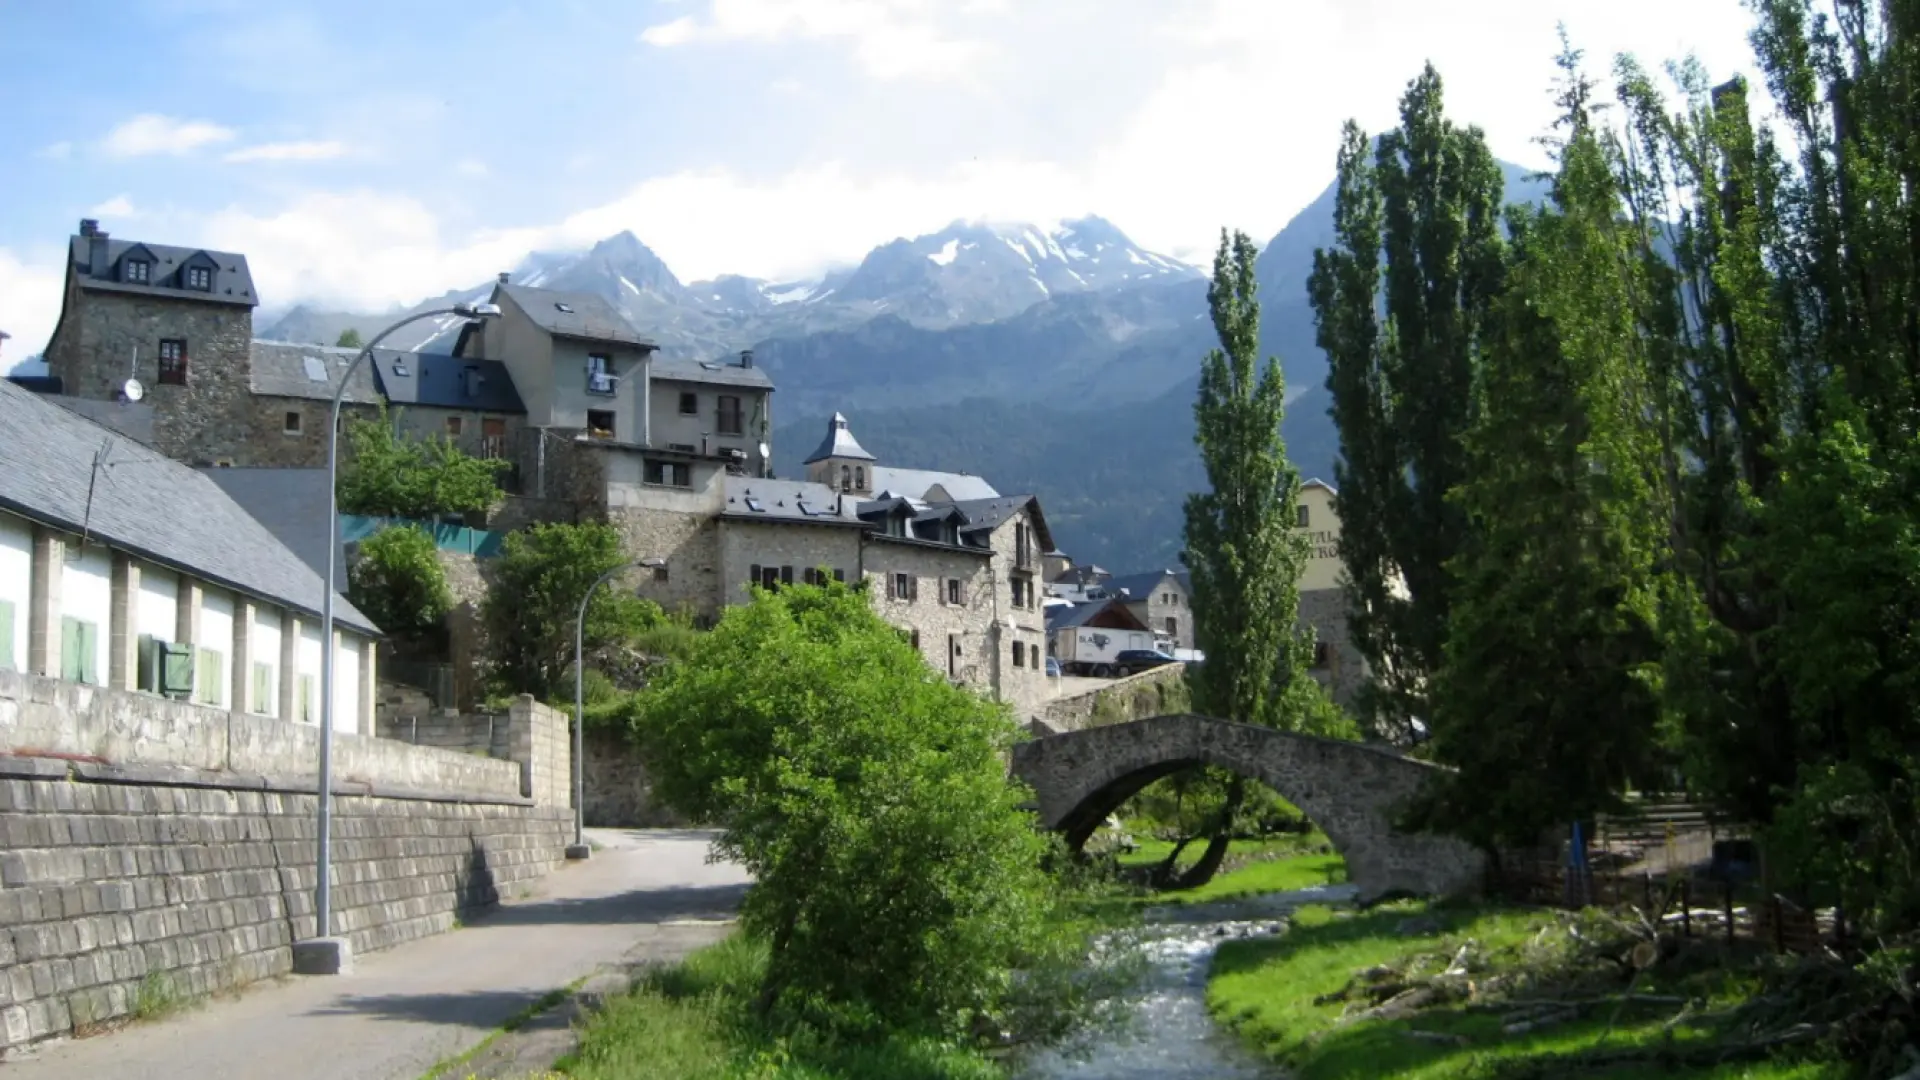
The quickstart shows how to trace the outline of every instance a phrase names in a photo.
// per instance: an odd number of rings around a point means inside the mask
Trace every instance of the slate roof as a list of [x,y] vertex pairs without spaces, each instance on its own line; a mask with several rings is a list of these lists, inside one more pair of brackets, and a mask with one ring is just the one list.
[[1036,497],[1031,495],[1014,495],[974,500],[956,500],[952,505],[959,507],[967,518],[966,531],[995,529],[1024,508],[1031,512],[1035,528],[1034,544],[1041,550],[1050,550],[1053,546],[1050,530],[1046,524]]
[[1127,590],[1127,600],[1140,600],[1151,594],[1153,590],[1169,578],[1184,591],[1190,592],[1189,580],[1183,572],[1169,569],[1111,578],[1100,584],[1114,597],[1119,597],[1122,590]]
[[951,500],[976,500],[997,498],[1000,493],[983,478],[971,475],[936,471],[875,466],[871,468],[872,487],[875,492],[888,492],[917,499],[924,498],[934,486],[940,486]]
[[[343,372],[360,350],[355,349],[255,339],[250,346],[250,388],[255,395],[306,399],[330,402]],[[362,364],[355,371],[343,402],[354,404],[377,404],[381,399],[370,365]],[[325,379],[314,379],[313,374],[325,373]]]
[[1054,579],[1054,583],[1079,586],[1099,584],[1111,578],[1110,573],[1096,565],[1082,565],[1071,567]]
[[[0,381],[0,493],[0,507],[67,531],[85,534],[143,558],[251,596],[311,614],[320,612],[324,587],[322,578],[206,476],[18,387]],[[335,600],[336,621],[365,634],[379,631],[343,597]],[[96,468],[96,456],[105,451],[105,465]]]
[[[252,307],[259,303],[246,258],[238,254],[206,250],[204,254],[211,258],[215,266],[211,292],[186,288],[182,269],[201,249],[107,238],[104,265],[92,266],[92,238],[77,234],[70,237],[70,266],[82,287],[95,290],[206,301]],[[143,284],[117,281],[119,262],[128,251],[139,247],[154,256],[150,282]]]
[[652,361],[650,377],[655,380],[674,381],[708,385],[747,387],[773,391],[774,385],[763,369],[756,367],[743,367],[736,363],[724,363],[713,361],[669,360],[656,358]]
[[1123,603],[1114,599],[1106,599],[1050,607],[1046,611],[1046,629],[1050,633],[1060,629],[1068,629],[1085,625],[1095,617],[1111,608],[1124,615],[1138,630],[1145,631],[1150,629],[1128,610]]
[[658,347],[645,339],[604,297],[591,293],[553,290],[515,284],[500,284],[495,287],[494,298],[505,296],[524,312],[533,323],[554,336],[624,344],[650,350]]
[[726,501],[722,511],[722,518],[745,521],[769,521],[861,527],[868,526],[856,513],[856,504],[851,500],[840,501],[834,490],[826,485],[803,481],[777,480],[730,475],[725,476]]
[[154,440],[154,405],[150,402],[114,401],[82,398],[65,395],[43,395],[43,399],[58,405],[145,446],[152,447]]
[[1329,482],[1316,478],[1304,480],[1301,484],[1301,488],[1310,487],[1318,487],[1337,495],[1337,489]]
[[834,457],[871,461],[876,460],[873,455],[863,449],[848,428],[848,422],[843,414],[836,412],[829,422],[827,431],[822,441],[816,449],[802,464],[808,464]]
[[504,362],[463,358],[453,356],[376,348],[369,357],[377,389],[390,403],[482,412],[524,414],[526,410]]
[[[301,559],[317,575],[324,575],[327,527],[326,470],[317,468],[236,468],[206,467],[198,470],[226,493],[237,504]],[[344,585],[348,577],[344,542],[334,550],[336,582]]]

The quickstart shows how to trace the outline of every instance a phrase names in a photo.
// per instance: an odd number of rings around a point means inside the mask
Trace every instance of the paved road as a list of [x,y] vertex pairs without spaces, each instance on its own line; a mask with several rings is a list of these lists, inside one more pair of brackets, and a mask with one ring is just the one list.
[[178,1016],[89,1039],[47,1045],[30,1058],[0,1063],[0,1079],[19,1080],[414,1080],[439,1061],[469,1049],[544,994],[619,960],[674,959],[721,936],[748,879],[738,866],[705,864],[710,832],[588,830],[601,849],[585,864],[568,866],[546,877],[535,894],[476,920],[463,929],[357,958],[354,973],[339,977],[295,977],[203,1005]]

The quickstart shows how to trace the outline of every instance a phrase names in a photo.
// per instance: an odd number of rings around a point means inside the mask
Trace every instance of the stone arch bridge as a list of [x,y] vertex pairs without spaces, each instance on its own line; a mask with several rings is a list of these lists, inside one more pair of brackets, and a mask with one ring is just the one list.
[[1062,832],[1077,851],[1108,816],[1149,783],[1194,764],[1214,765],[1266,784],[1302,810],[1323,831],[1346,860],[1349,878],[1363,903],[1391,894],[1448,895],[1475,892],[1482,882],[1484,858],[1473,846],[1450,836],[1396,831],[1391,823],[1396,809],[1442,771],[1439,767],[1381,748],[1290,733],[1183,713],[1041,737],[1014,747],[1011,772],[1034,789],[1043,825]]

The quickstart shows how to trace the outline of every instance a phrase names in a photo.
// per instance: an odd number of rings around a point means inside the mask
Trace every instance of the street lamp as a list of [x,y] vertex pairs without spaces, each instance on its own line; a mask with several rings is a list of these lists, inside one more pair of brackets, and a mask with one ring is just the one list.
[[584,621],[591,598],[601,585],[617,574],[635,567],[659,568],[666,565],[665,560],[658,558],[647,558],[639,560],[622,562],[603,573],[589,586],[581,601],[577,618],[575,659],[576,687],[574,722],[574,749],[572,764],[574,825],[574,842],[564,850],[565,857],[570,860],[587,859],[592,852],[584,837],[584,675],[583,657]]
[[463,303],[410,315],[382,330],[358,352],[343,374],[332,398],[328,443],[327,490],[329,506],[329,540],[325,557],[325,589],[322,601],[322,692],[317,789],[318,799],[315,904],[315,937],[293,945],[294,972],[302,974],[339,974],[351,969],[351,952],[348,938],[331,936],[331,750],[335,688],[334,599],[337,587],[335,565],[339,548],[337,489],[337,457],[342,401],[353,374],[383,339],[402,327],[419,320],[450,315],[476,320],[498,317],[502,309],[493,303]]

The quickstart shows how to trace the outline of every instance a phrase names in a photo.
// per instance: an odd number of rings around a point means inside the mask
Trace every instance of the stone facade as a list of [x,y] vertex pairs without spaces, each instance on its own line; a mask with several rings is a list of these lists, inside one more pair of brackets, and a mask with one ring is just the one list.
[[1077,849],[1112,812],[1149,783],[1192,764],[1214,765],[1262,782],[1297,806],[1324,831],[1345,859],[1349,876],[1363,903],[1400,891],[1424,895],[1473,893],[1482,881],[1485,857],[1468,843],[1448,835],[1401,833],[1393,827],[1394,814],[1441,772],[1438,767],[1374,746],[1317,738],[1191,715],[1169,715],[1036,739],[1014,747],[1012,773],[1035,790],[1041,822],[1063,832]]
[[[1013,705],[1017,716],[1024,719],[1040,716],[1051,697],[1051,686],[1045,673],[1044,660],[1048,645],[1044,609],[1044,588],[1040,573],[1043,544],[1037,535],[1044,535],[1031,502],[997,526],[989,537],[995,565],[996,618],[1003,626],[1000,653],[1001,674],[998,683],[999,698]],[[1011,665],[1012,646],[1021,644],[1024,657],[1042,657],[1040,664]]]
[[[290,973],[293,941],[314,937],[316,799],[311,791],[260,780],[238,789],[218,775],[173,774],[164,782],[109,782],[92,766],[39,758],[0,758],[0,973],[0,1050],[68,1034],[85,1034],[136,1015],[145,994],[162,993],[191,998]],[[483,911],[558,865],[571,832],[568,810],[471,801],[451,793],[438,799],[403,799],[344,794],[334,798],[335,932],[348,937],[355,952],[370,952],[448,930],[459,918]]]
[[[992,563],[986,553],[874,535],[864,543],[864,572],[873,609],[885,621],[909,633],[929,665],[955,682],[991,696],[1003,669]],[[897,575],[908,576],[910,596],[898,596]],[[951,582],[959,582],[959,603],[952,602]]]
[[682,816],[653,798],[651,781],[645,762],[637,749],[626,739],[615,733],[591,730],[586,734],[585,773],[585,824],[590,827],[655,828],[683,827],[689,823]]
[[[266,395],[249,395],[243,406],[248,435],[244,443],[206,461],[194,460],[192,464],[225,464],[236,467],[289,468],[326,468],[328,445],[327,431],[331,418],[331,401]],[[343,464],[350,450],[344,429],[354,421],[372,419],[378,414],[375,406],[343,402],[340,451]]]
[[[61,317],[46,353],[50,374],[60,378],[67,395],[113,401],[129,376],[140,379],[153,409],[154,447],[165,455],[191,464],[242,463],[255,439],[252,426],[239,421],[252,413],[249,373],[252,314],[250,307],[180,296],[111,293],[86,289],[70,273]],[[159,367],[162,340],[183,342],[187,360],[184,386],[161,383]]]
[[745,521],[728,518],[719,522],[720,566],[720,602],[725,605],[745,604],[751,597],[748,587],[755,571],[776,568],[783,580],[805,583],[807,570],[823,567],[841,572],[848,583],[859,581],[862,552],[862,528],[857,524],[804,524],[787,521],[771,522]]
[[1336,588],[1305,591],[1299,594],[1299,624],[1314,629],[1318,645],[1309,672],[1325,688],[1336,703],[1347,709],[1354,708],[1359,693],[1369,677],[1368,665],[1350,636],[1345,596],[1341,589]]
[[636,559],[665,559],[664,570],[638,569],[633,580],[635,591],[670,612],[687,611],[702,621],[717,618],[727,577],[722,571],[724,535],[722,524],[710,514],[631,508],[612,512],[608,519],[620,531],[624,551]]
[[[1158,637],[1170,641],[1174,648],[1194,649],[1193,615],[1189,594],[1177,574],[1164,573],[1157,576],[1149,591],[1142,594],[1132,594],[1122,599],[1129,610]],[[1138,578],[1117,579],[1108,585],[1110,592],[1113,585],[1130,586]]]

